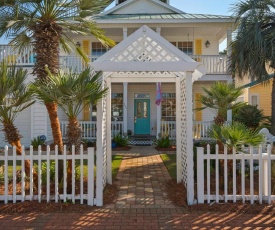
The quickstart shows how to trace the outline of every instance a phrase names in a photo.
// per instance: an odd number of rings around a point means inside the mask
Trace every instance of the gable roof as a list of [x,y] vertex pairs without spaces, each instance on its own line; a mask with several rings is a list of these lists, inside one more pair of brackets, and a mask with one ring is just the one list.
[[109,51],[101,56],[95,61],[91,63],[92,67],[97,71],[113,72],[122,71],[160,71],[181,72],[188,71],[196,73],[196,80],[206,73],[206,68],[200,63],[195,61],[190,57],[184,53],[147,26],[144,25]]
[[[138,1],[142,1],[140,0],[129,0],[124,2],[120,4],[119,4],[112,8],[108,10],[103,12],[102,15],[115,14],[116,14],[116,11],[121,10],[131,5],[131,4],[135,4]],[[161,7],[162,8],[171,11],[173,13],[184,13],[184,12],[168,4],[161,2],[163,1],[157,0],[147,0],[154,4]]]

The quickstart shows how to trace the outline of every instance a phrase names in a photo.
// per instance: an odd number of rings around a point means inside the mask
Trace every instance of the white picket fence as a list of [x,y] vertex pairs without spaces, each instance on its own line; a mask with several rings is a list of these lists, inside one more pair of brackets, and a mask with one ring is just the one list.
[[[271,175],[271,164],[275,159],[275,155],[271,155],[271,146],[267,145],[267,153],[263,153],[263,147],[255,148],[250,147],[238,154],[234,148],[232,154],[228,154],[227,147],[224,147],[224,154],[219,154],[218,144],[216,145],[215,154],[210,154],[210,146],[208,145],[206,154],[204,154],[204,148],[200,147],[197,148],[197,195],[198,203],[203,203],[206,201],[209,203],[215,201],[216,203],[223,202],[242,200],[243,203],[249,200],[252,205],[257,200],[261,205],[264,200],[270,204],[272,200],[275,200],[274,189],[275,184],[272,184]],[[219,162],[224,162],[224,184],[222,189],[220,185]],[[239,177],[241,177],[241,186],[240,193],[237,194],[237,170],[240,172]],[[215,170],[211,178],[210,163],[211,159],[215,161]],[[233,163],[232,171],[230,176],[228,165],[229,161]],[[249,171],[249,188],[246,187],[246,175]],[[253,178],[257,175],[258,177],[258,187],[254,186],[257,181]],[[229,179],[232,183],[230,186],[232,190],[229,195]],[[255,167],[254,162],[259,165]],[[206,192],[205,189],[205,181],[206,183]],[[215,189],[213,189],[213,185],[215,185]],[[212,189],[210,188],[212,183]],[[273,189],[273,195],[271,194]]]
[[[7,145],[4,150],[4,155],[0,155],[0,165],[4,162],[4,194],[0,194],[0,201],[4,201],[6,205],[10,200],[14,203],[19,201],[34,200],[40,201],[45,200],[49,203],[52,199],[56,202],[71,200],[73,203],[78,200],[82,204],[86,200],[88,205],[96,205],[96,200],[94,192],[95,188],[94,169],[95,169],[94,160],[94,148],[88,148],[88,152],[84,153],[82,145],[78,154],[76,154],[75,147],[72,145],[72,154],[68,156],[65,145],[64,147],[64,154],[59,156],[57,146],[56,146],[54,151],[51,151],[49,146],[47,146],[47,151],[43,153],[39,145],[38,151],[33,151],[32,145],[28,151],[23,147],[23,155],[17,155],[15,148],[9,150]],[[72,159],[72,189],[71,194],[67,194],[67,161]],[[58,161],[63,161],[63,166],[64,170],[63,175],[63,194],[59,194],[58,175]],[[79,194],[76,194],[76,183],[75,179],[76,171],[75,173],[76,160],[79,160],[80,183]],[[33,177],[34,161],[39,162],[37,163],[38,185],[36,194],[34,194],[34,186]],[[42,162],[46,162],[46,192],[42,193]],[[87,188],[85,193],[84,184],[84,171],[83,173],[84,165],[83,160],[87,160],[88,173],[87,178]],[[30,160],[30,174],[29,178],[26,177],[24,161]],[[55,174],[54,182],[50,180],[51,169],[50,166],[52,162],[55,162]],[[19,170],[21,177],[21,192],[18,193],[18,187],[17,174]],[[9,182],[8,165],[12,165],[12,182]],[[55,184],[54,192],[49,190],[51,182]],[[28,194],[26,194],[26,182],[29,182]],[[19,160],[20,162],[20,170],[15,169]],[[9,189],[9,183],[12,183],[12,195]]]

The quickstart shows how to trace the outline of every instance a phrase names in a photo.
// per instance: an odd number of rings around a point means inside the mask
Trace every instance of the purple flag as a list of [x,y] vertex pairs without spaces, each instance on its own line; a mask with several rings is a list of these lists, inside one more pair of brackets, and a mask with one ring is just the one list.
[[156,99],[155,103],[159,106],[161,103],[163,99],[162,99],[161,84],[159,83],[157,83]]

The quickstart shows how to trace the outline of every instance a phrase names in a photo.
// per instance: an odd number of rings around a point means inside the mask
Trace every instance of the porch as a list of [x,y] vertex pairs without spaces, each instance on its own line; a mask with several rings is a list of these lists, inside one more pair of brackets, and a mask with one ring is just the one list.
[[[196,140],[209,140],[211,139],[208,134],[209,129],[213,123],[213,121],[193,121],[193,139]],[[87,140],[94,141],[96,140],[97,126],[97,122],[95,121],[80,121],[80,124],[82,132],[82,139]],[[168,136],[172,140],[176,140],[176,121],[161,121],[160,134],[160,136]],[[112,139],[115,135],[119,134],[123,136],[127,135],[130,139],[132,135],[129,135],[122,130],[124,130],[123,121],[112,121],[111,124],[111,135]],[[67,129],[68,121],[61,121],[61,130],[63,138],[66,138],[65,134],[66,134]],[[134,144],[134,140],[132,137],[133,142],[130,141],[130,144]],[[158,134],[157,136],[156,134],[155,138],[159,138]]]
[[[20,54],[18,51],[14,50],[12,46],[8,45],[0,45],[0,61],[4,60],[10,63],[16,63],[16,65],[24,67],[29,66],[33,66],[35,62],[35,54],[32,47],[25,48]],[[189,55],[192,59],[198,62],[201,62],[203,66],[207,69],[207,74],[228,74],[228,59],[227,55]],[[59,59],[60,67],[64,69],[72,69],[77,72],[81,72],[87,65],[84,62],[79,56],[75,55],[60,55]],[[89,59],[93,62],[99,57],[90,55],[89,54]]]

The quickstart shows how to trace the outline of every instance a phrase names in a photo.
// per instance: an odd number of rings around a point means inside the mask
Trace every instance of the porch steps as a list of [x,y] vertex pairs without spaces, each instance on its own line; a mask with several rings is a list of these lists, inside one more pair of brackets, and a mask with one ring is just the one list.
[[150,146],[154,144],[155,142],[155,138],[154,136],[142,135],[136,135],[138,136],[133,136],[129,139],[129,143],[130,145],[141,146]]

